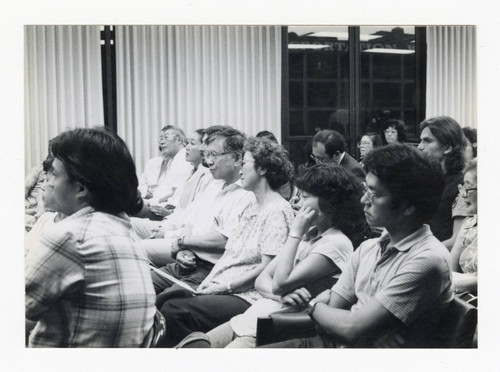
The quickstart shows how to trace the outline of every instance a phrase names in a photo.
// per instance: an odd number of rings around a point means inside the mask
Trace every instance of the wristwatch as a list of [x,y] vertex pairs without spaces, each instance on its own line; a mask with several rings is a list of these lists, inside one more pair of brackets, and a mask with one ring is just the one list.
[[312,316],[313,313],[318,302],[316,299],[312,299],[308,304],[304,312],[310,316]]
[[177,241],[177,245],[180,249],[181,248],[184,246],[184,240],[185,236],[182,236],[178,238]]

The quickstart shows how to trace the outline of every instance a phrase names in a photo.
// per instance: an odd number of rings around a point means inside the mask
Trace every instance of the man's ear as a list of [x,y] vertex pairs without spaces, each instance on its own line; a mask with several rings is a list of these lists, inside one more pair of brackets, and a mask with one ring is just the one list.
[[262,176],[262,175],[266,174],[267,170],[263,169],[262,167],[258,166],[257,169],[256,168],[258,174]]
[[407,202],[405,202],[404,207],[404,211],[403,211],[405,216],[409,216],[416,212],[416,207],[414,205]]
[[86,199],[88,198],[90,194],[88,188],[84,185],[79,182],[76,183],[77,190],[76,197],[82,199]]
[[444,153],[445,155],[451,153],[451,152],[453,149],[453,147],[449,145],[445,147]]

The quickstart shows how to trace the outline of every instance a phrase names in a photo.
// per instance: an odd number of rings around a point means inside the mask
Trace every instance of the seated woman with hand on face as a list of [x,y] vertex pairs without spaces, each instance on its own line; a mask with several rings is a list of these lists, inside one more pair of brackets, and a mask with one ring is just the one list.
[[255,288],[264,296],[256,302],[244,313],[235,317],[204,335],[194,333],[186,338],[186,346],[195,347],[255,347],[256,328],[257,318],[285,308],[303,308],[315,296],[323,290],[331,287],[334,277],[338,277],[353,253],[353,243],[357,245],[365,238],[366,224],[361,203],[362,189],[354,176],[344,168],[326,164],[320,164],[304,169],[297,182],[303,193],[303,205],[293,222],[286,245],[257,278]]

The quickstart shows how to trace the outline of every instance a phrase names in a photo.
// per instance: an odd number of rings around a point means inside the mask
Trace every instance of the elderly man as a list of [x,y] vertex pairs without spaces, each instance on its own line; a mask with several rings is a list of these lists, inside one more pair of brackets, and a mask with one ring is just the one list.
[[54,210],[68,217],[45,229],[26,257],[25,278],[26,318],[37,323],[29,338],[29,347],[136,347],[141,345],[152,326],[155,312],[155,299],[146,254],[138,246],[131,232],[129,219],[126,213],[136,209],[138,183],[134,162],[123,140],[114,134],[103,129],[73,129],[58,136],[51,142],[51,149],[55,158],[48,176],[46,197],[51,199],[51,205]]
[[139,190],[145,200],[145,207],[138,216],[158,220],[163,218],[156,207],[161,203],[165,203],[174,194],[176,190],[181,188],[193,172],[193,167],[186,159],[186,151],[184,146],[186,141],[185,134],[181,129],[171,125],[168,125],[162,128],[159,139],[159,148],[161,156],[153,158],[148,161],[142,174],[139,180]]
[[[227,239],[238,225],[242,212],[250,202],[254,200],[254,194],[243,189],[240,180],[241,160],[243,155],[244,135],[231,127],[227,127],[209,134],[205,141],[204,156],[214,179],[203,192],[199,193],[180,218],[173,215],[167,221],[162,232],[166,238],[145,240],[141,243],[145,248],[151,261],[156,265],[161,266],[170,261],[172,256],[176,257],[177,262],[166,265],[159,269],[177,279],[181,279],[195,289],[203,280],[223,253]],[[157,294],[171,286],[172,282],[156,272],[152,272],[153,281]]]
[[458,196],[458,185],[463,183],[464,154],[465,142],[463,134],[460,126],[454,119],[444,116],[427,119],[420,124],[421,129],[420,142],[418,149],[426,156],[439,162],[445,174],[445,188],[442,195],[441,201],[436,212],[433,217],[429,222],[433,234],[451,250],[457,234],[465,217],[468,215],[466,203],[464,199]]
[[343,135],[333,130],[321,130],[313,137],[312,144],[312,157],[315,162],[332,163],[339,165],[352,172],[358,179],[363,180],[365,176],[363,169],[357,161],[345,151],[345,140]]
[[450,254],[443,245],[438,241],[424,222],[430,218],[438,205],[444,184],[442,172],[438,164],[425,158],[415,149],[408,145],[395,144],[375,149],[366,156],[365,165],[367,171],[365,195],[361,198],[367,221],[372,226],[382,226],[387,229],[380,238],[367,240],[355,251],[349,263],[332,289],[322,293],[307,304],[306,311],[324,333],[314,337],[290,340],[270,345],[266,347],[336,347],[344,345],[362,347],[384,346],[425,347],[432,346],[433,330],[453,297],[451,278]]

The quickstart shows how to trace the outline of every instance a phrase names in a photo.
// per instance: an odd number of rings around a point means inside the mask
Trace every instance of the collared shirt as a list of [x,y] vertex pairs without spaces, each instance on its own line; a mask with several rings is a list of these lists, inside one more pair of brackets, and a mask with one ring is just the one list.
[[[262,255],[275,256],[286,242],[293,217],[293,212],[291,207],[285,199],[279,197],[259,208],[256,201],[249,204],[245,209],[239,223],[234,233],[228,240],[223,255],[200,286],[207,286],[207,290],[212,286],[216,287],[222,284],[226,286],[238,278],[260,265],[262,261]],[[253,289],[242,293],[234,293],[251,304],[262,296],[254,289]]]
[[[186,209],[184,216],[183,225],[188,225],[192,227],[190,236],[199,236],[214,232],[218,232],[226,237],[230,238],[234,232],[239,223],[244,210],[255,198],[254,194],[250,191],[244,190],[241,184],[241,179],[228,185],[222,180],[213,180],[207,187],[205,191],[197,195],[195,199]],[[199,258],[212,263],[216,263],[221,256],[223,252],[201,250],[191,247],[190,248]]]
[[38,243],[31,251],[25,265],[26,318],[38,321],[30,337],[30,347],[139,347],[152,326],[155,312],[155,296],[145,252],[139,248],[135,240],[131,236],[131,228],[128,217],[124,214],[118,216],[97,212],[91,207],[85,207],[43,232]]
[[374,298],[387,310],[402,322],[408,331],[407,338],[416,344],[425,340],[453,297],[451,282],[451,272],[450,255],[447,249],[432,235],[429,226],[425,225],[423,227],[402,240],[394,246],[389,246],[390,236],[386,230],[380,238],[367,240],[355,251],[350,262],[332,290],[353,305],[350,310],[355,311],[368,303]]
[[146,165],[142,175],[139,179],[139,189],[143,197],[147,194],[148,188],[149,186],[152,190],[153,196],[151,200],[151,204],[156,204],[162,198],[172,192],[174,188],[178,189],[182,187],[193,172],[193,165],[185,160],[186,152],[185,148],[182,148],[173,158],[168,161],[167,171],[162,174],[160,174],[164,157],[156,157],[149,160]]
[[184,185],[177,189],[175,193],[172,197],[168,199],[167,204],[170,204],[178,208],[184,209],[193,201],[197,194],[205,190],[208,185],[213,179],[213,177],[209,169],[200,164],[197,169],[187,180]]

